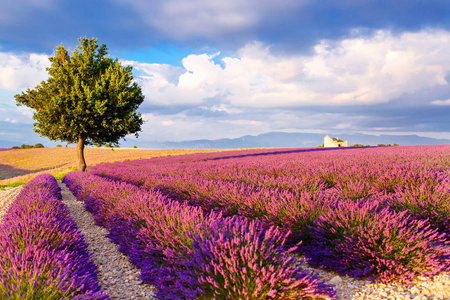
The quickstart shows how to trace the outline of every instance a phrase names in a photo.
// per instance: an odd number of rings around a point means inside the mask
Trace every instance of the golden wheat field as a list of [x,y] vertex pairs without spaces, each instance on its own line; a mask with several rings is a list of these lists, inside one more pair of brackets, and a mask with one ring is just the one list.
[[[4,151],[0,151],[0,186],[19,184],[27,182],[38,175],[44,173],[49,173],[59,178],[68,172],[76,169],[77,163],[76,147],[56,147],[54,148],[43,148],[23,149]],[[85,154],[86,164],[89,166],[109,162],[142,159],[161,156],[191,154],[196,153],[215,152],[221,150],[188,150],[184,149],[166,150],[145,149],[123,148],[103,148],[85,147]]]

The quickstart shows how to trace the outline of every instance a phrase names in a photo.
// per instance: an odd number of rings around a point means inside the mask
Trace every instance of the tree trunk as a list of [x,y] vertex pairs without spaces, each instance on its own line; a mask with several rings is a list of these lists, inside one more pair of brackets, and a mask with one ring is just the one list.
[[78,139],[77,144],[77,148],[78,166],[78,170],[84,172],[85,172],[86,168],[85,158],[84,157],[84,143],[86,139],[85,137],[79,136]]

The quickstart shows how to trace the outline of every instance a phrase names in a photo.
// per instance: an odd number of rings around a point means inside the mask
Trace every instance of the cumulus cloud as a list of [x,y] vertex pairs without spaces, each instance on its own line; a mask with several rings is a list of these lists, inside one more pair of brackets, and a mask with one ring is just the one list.
[[19,89],[28,87],[32,88],[38,84],[39,82],[48,78],[48,74],[45,68],[51,66],[47,55],[43,54],[33,54],[35,53],[19,55],[5,52],[0,52],[0,88],[15,91]]
[[158,78],[164,78],[168,82],[176,84],[178,82],[178,78],[186,71],[180,67],[167,64],[145,63],[141,63],[133,61],[127,60],[121,61],[122,65],[130,65],[135,69],[146,73]]
[[[367,39],[355,31],[351,37],[340,41],[323,40],[315,45],[314,51],[309,54],[281,54],[263,42],[250,42],[231,55],[224,55],[218,52],[188,55],[182,59],[181,66],[143,63],[136,61],[121,61],[125,65],[132,65],[136,71],[135,79],[142,86],[146,99],[140,110],[145,118],[144,132],[140,136],[145,139],[174,140],[232,137],[278,130],[286,131],[337,130],[352,132],[367,130],[424,131],[438,132],[449,119],[443,114],[450,106],[450,100],[433,100],[446,99],[450,96],[449,74],[450,68],[450,32],[441,30],[424,30],[414,33],[393,34],[388,31],[380,31]],[[33,86],[43,78],[37,78],[46,73],[43,65],[47,57],[34,54],[21,56],[0,52],[0,87],[15,89],[22,86]],[[11,76],[4,75],[9,71]]]
[[265,107],[365,105],[387,102],[407,93],[412,93],[430,87],[447,85],[446,75],[450,70],[450,33],[446,31],[426,31],[393,35],[387,31],[381,31],[370,38],[354,37],[334,43],[325,40],[316,45],[312,56],[298,55],[285,56],[272,53],[270,46],[257,42],[249,43],[238,51],[236,57],[221,57],[222,66],[213,60],[219,53],[211,54],[189,55],[183,59],[184,73],[179,67],[150,68],[145,64],[132,62],[136,68],[146,72],[148,76],[141,76],[137,79],[143,86],[149,102],[156,105],[199,105],[212,98],[235,107]]
[[169,106],[178,105],[199,105],[206,102],[210,98],[215,97],[224,91],[222,83],[220,89],[217,85],[220,81],[220,73],[221,67],[213,62],[214,55],[200,54],[202,55],[190,55],[186,57],[182,61],[184,68],[166,65],[151,64],[128,61],[126,63],[131,65],[136,69],[145,72],[147,75],[137,76],[136,80],[141,85],[146,97],[146,102],[155,105]]
[[244,135],[253,134],[260,134],[271,130],[271,126],[269,122],[255,120],[256,116],[250,113],[238,116],[236,119],[220,118],[210,118],[202,116],[194,116],[183,113],[178,113],[168,116],[155,113],[146,113],[142,115],[145,122],[143,126],[143,130],[139,138],[145,141],[182,141],[209,138],[207,139],[236,138]]

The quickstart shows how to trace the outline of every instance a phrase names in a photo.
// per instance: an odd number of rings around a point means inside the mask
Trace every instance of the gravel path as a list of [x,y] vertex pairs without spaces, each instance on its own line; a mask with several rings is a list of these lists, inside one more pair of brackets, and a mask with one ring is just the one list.
[[348,276],[340,276],[334,272],[327,271],[319,269],[314,269],[303,263],[302,267],[314,272],[327,283],[334,285],[339,300],[377,300],[381,299],[398,300],[450,300],[450,273],[444,273],[435,277],[433,281],[426,279],[419,278],[416,282],[406,285],[388,284],[390,285],[373,283],[365,280],[357,280]]
[[[155,290],[152,286],[143,284],[139,277],[140,271],[134,267],[122,253],[118,252],[118,246],[112,243],[106,236],[108,232],[105,228],[95,225],[92,215],[84,210],[83,203],[78,201],[63,183],[59,183],[62,190],[63,201],[68,208],[89,246],[89,251],[93,254],[92,258],[99,268],[99,281],[106,293],[110,295],[112,299],[154,299]],[[433,281],[419,278],[414,284],[407,285],[383,284],[376,284],[362,280],[356,280],[348,276],[338,276],[335,272],[313,269],[303,264],[306,269],[313,271],[326,282],[335,286],[339,300],[375,300],[379,299],[402,300],[450,300],[450,273],[445,273],[435,277]],[[18,187],[0,191],[0,222],[9,205],[15,198],[22,188]]]
[[98,278],[103,290],[110,295],[111,299],[121,299],[125,300],[134,299],[154,299],[155,290],[153,286],[142,283],[139,277],[140,271],[131,264],[126,256],[118,251],[118,246],[110,241],[106,236],[108,232],[105,228],[95,225],[94,220],[91,214],[85,210],[83,202],[77,201],[75,197],[63,183],[59,183],[62,194],[63,202],[68,208],[72,217],[77,224],[79,229],[84,236],[86,241],[89,246],[89,252],[93,253],[92,258],[99,268]]

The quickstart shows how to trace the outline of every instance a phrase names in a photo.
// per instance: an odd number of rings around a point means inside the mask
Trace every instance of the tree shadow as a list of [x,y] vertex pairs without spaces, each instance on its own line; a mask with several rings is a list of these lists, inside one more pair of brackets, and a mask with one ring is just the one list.
[[33,170],[21,169],[13,166],[2,164],[0,164],[0,180],[8,179],[19,176],[31,174],[41,172],[58,168],[66,165],[67,164],[63,164],[50,167]]

